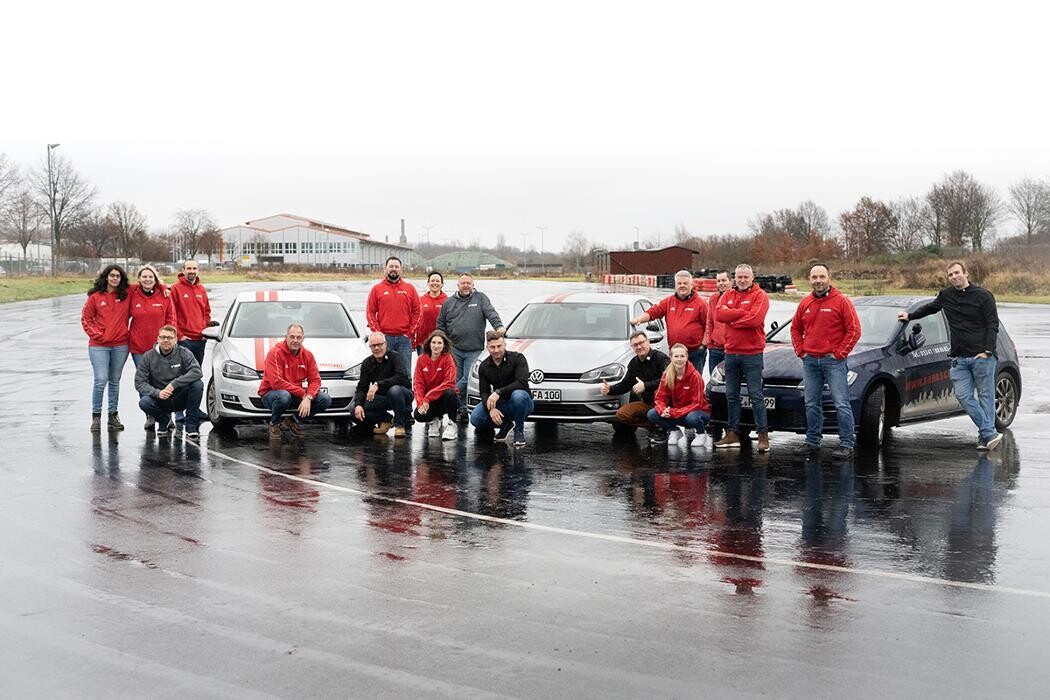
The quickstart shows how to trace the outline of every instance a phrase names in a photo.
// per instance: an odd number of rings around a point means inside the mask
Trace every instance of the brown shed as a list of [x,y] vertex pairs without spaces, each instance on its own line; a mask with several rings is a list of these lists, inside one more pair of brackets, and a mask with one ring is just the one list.
[[683,246],[676,245],[660,249],[652,250],[609,251],[608,256],[608,270],[599,270],[599,272],[607,272],[611,274],[645,274],[652,275],[673,274],[681,269],[690,270],[695,269],[694,256],[699,252]]

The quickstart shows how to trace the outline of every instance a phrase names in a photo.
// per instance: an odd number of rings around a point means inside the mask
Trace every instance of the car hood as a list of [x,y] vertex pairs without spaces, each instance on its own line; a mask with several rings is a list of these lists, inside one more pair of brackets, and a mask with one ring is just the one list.
[[608,340],[518,339],[508,339],[507,349],[526,355],[530,370],[540,370],[546,373],[581,373],[614,362],[620,362],[624,355],[631,353],[626,340]]
[[[802,361],[795,353],[793,347],[789,344],[778,344],[767,344],[763,359],[763,376],[765,380],[790,380],[801,381],[803,377],[803,368]],[[848,366],[856,366],[858,362],[858,356],[878,348],[870,345],[857,345],[849,357]]]
[[[332,338],[307,338],[304,347],[314,354],[319,372],[334,371],[344,371],[360,363],[370,353],[362,339]],[[266,354],[274,346],[284,338],[226,338],[222,341],[228,350],[230,359],[249,367],[262,371],[264,367]]]

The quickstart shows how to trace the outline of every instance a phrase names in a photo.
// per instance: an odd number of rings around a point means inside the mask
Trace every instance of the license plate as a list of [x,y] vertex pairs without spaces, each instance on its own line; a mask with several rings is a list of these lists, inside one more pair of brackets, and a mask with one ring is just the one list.
[[531,389],[532,398],[536,401],[553,402],[561,402],[561,390],[541,389]]
[[[764,397],[763,401],[767,410],[771,410],[775,409],[775,397]],[[752,404],[750,396],[746,395],[741,395],[741,408],[751,408]]]

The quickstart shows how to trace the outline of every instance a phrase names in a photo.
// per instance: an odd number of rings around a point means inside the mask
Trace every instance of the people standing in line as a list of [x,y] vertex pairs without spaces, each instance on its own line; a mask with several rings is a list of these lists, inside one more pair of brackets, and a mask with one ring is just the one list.
[[[456,415],[458,408],[458,397],[456,391],[456,368],[451,351],[453,346],[443,331],[433,330],[422,346],[426,352],[418,357],[412,384],[416,405],[414,416],[416,421],[426,423],[427,427],[426,437],[439,437],[443,440],[454,440],[457,436]],[[446,415],[449,420],[442,431],[442,424]]]
[[411,377],[411,356],[415,332],[420,320],[420,302],[419,295],[414,286],[401,276],[402,263],[399,258],[392,256],[385,261],[385,277],[371,289],[366,302],[366,322],[371,331],[385,334],[387,350],[395,354],[401,364],[406,377]]
[[728,270],[719,270],[716,275],[717,291],[708,298],[708,311],[704,339],[704,344],[707,348],[708,358],[708,370],[709,376],[724,359],[725,353],[725,324],[716,319],[715,310],[723,294],[731,288],[733,284]]
[[[386,336],[378,331],[368,335],[368,345],[371,355],[362,361],[360,379],[355,392],[353,418],[356,423],[375,427],[373,433],[379,435],[388,433],[394,427],[394,437],[406,437],[406,425],[412,401],[412,391],[408,375],[404,371],[404,364],[397,352],[388,350]],[[393,421],[389,414],[393,411]]]
[[199,426],[207,417],[200,408],[204,390],[201,369],[191,351],[186,347],[177,345],[177,328],[169,324],[161,327],[158,332],[156,347],[141,355],[135,372],[135,386],[140,396],[139,408],[156,423],[158,436],[163,436],[174,430],[175,425],[171,418],[172,411],[180,410],[185,412],[185,436],[189,438],[199,438]]
[[995,427],[995,385],[999,323],[995,298],[990,291],[970,282],[966,265],[960,261],[952,261],[945,267],[949,286],[941,290],[933,300],[910,313],[903,311],[897,315],[901,321],[915,320],[943,311],[949,327],[951,364],[950,375],[956,397],[978,429],[977,450],[994,450],[1003,439]]
[[750,265],[742,264],[735,268],[735,286],[722,294],[716,307],[716,320],[725,324],[724,368],[728,417],[726,434],[713,445],[717,448],[740,447],[739,426],[742,410],[740,392],[742,382],[746,382],[752,411],[757,431],[757,452],[769,452],[767,409],[764,402],[763,381],[763,355],[765,347],[765,319],[769,305],[768,295],[754,281],[754,273]]
[[443,304],[447,297],[443,289],[443,275],[437,271],[433,271],[427,277],[427,289],[419,296],[420,308],[420,320],[415,330],[413,343],[415,347],[417,355],[422,355],[428,352],[425,345],[431,334],[437,328],[437,319]]
[[[270,440],[281,440],[283,430],[287,430],[296,438],[304,437],[299,420],[324,412],[331,406],[332,400],[328,393],[322,390],[320,376],[314,354],[304,347],[305,333],[302,325],[294,323],[287,327],[285,339],[275,344],[266,355],[263,374],[258,393],[264,404],[271,412],[268,434]],[[291,415],[284,416],[285,412],[291,410],[295,412]]]
[[486,344],[486,320],[493,330],[502,334],[506,329],[487,295],[475,289],[473,276],[465,272],[458,279],[456,293],[444,301],[437,320],[437,329],[442,331],[448,336],[453,347],[453,354],[457,375],[457,389],[460,403],[456,419],[460,422],[466,422],[469,416],[466,393],[469,374]]
[[[145,264],[139,269],[137,277],[138,283],[129,286],[129,313],[130,317],[129,340],[129,349],[135,368],[139,366],[143,354],[152,349],[157,341],[160,328],[165,325],[176,325],[176,319],[174,303],[154,267]],[[155,426],[153,416],[147,413],[146,421],[144,426],[145,430],[153,430]]]
[[[203,367],[206,343],[201,333],[203,329],[212,324],[210,304],[207,291],[199,276],[199,266],[196,260],[188,259],[183,262],[182,270],[178,275],[178,279],[172,287],[172,299],[174,303],[176,316],[176,324],[179,334],[179,345],[187,348],[191,351],[199,366]],[[176,422],[183,421],[183,415],[181,411],[176,414]]]
[[644,331],[637,331],[630,335],[630,343],[635,356],[629,361],[623,379],[613,385],[609,385],[607,381],[603,381],[600,391],[604,395],[618,396],[630,391],[630,401],[622,406],[616,411],[615,421],[622,424],[650,429],[649,441],[653,443],[667,442],[667,432],[664,428],[654,425],[648,418],[648,413],[654,404],[656,391],[670,360],[666,354],[651,348],[650,340]]
[[796,454],[809,455],[819,451],[823,430],[823,386],[828,386],[836,410],[839,444],[832,454],[835,459],[846,459],[852,455],[855,443],[855,423],[849,396],[847,357],[861,337],[861,327],[855,307],[848,297],[832,286],[829,268],[822,263],[811,267],[809,278],[813,292],[799,303],[791,323],[791,337],[794,350],[803,363],[807,434],[805,442],[795,450]]
[[668,345],[682,344],[689,350],[689,360],[698,371],[703,372],[706,355],[706,347],[704,343],[708,314],[708,303],[694,291],[692,274],[686,270],[681,270],[674,275],[675,293],[667,297],[630,321],[631,325],[639,325],[655,319],[666,317]]
[[480,364],[478,372],[481,401],[474,409],[470,416],[470,422],[480,432],[487,433],[499,428],[494,439],[505,440],[513,429],[513,446],[518,447],[525,446],[524,419],[535,409],[529,386],[529,370],[527,360],[523,354],[507,350],[502,330],[493,330],[486,333],[486,348],[489,355]]
[[[705,447],[709,444],[705,429],[710,419],[710,409],[704,391],[704,384],[701,374],[689,360],[687,347],[679,342],[671,347],[670,364],[666,367],[655,395],[653,408],[649,410],[647,415],[650,422],[668,432],[667,442],[684,447],[690,444],[695,447]],[[684,429],[691,429],[694,433],[691,443]]]
[[81,322],[88,339],[88,353],[93,372],[92,413],[91,432],[100,432],[103,397],[108,386],[108,412],[107,425],[109,430],[116,431],[125,429],[118,416],[119,402],[119,387],[122,371],[129,353],[129,327],[128,276],[120,265],[110,264],[100,272],[88,293],[88,297],[82,309]]

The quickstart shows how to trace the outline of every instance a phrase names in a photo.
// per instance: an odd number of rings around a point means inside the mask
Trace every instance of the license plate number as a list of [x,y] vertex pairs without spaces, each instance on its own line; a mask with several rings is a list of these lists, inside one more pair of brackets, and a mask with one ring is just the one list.
[[539,389],[531,389],[532,398],[536,401],[553,402],[561,402],[561,390]]
[[[775,397],[764,397],[763,401],[767,410],[771,410],[775,409]],[[752,404],[750,396],[746,395],[741,395],[741,408],[751,408]]]

